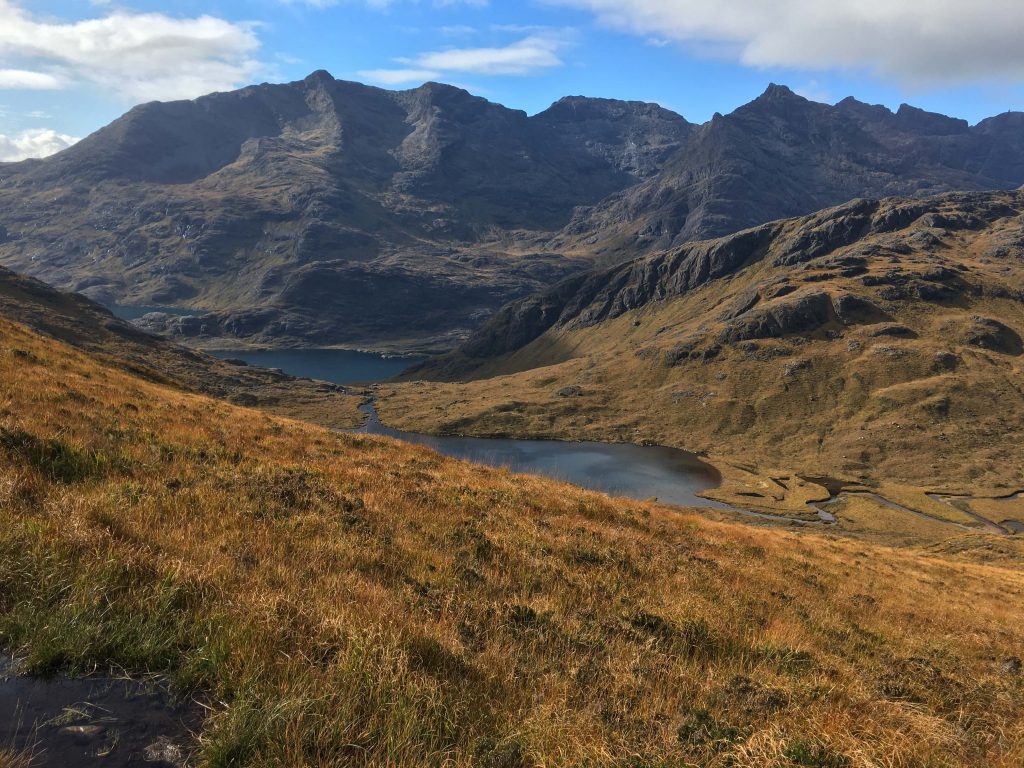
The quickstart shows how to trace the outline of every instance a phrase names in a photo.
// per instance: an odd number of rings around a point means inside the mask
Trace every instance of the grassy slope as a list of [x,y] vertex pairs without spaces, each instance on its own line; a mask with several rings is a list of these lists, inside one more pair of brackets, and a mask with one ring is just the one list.
[[357,426],[362,418],[357,409],[363,399],[352,396],[339,386],[297,378],[261,368],[233,365],[151,334],[144,333],[131,324],[115,318],[103,307],[78,294],[61,292],[43,283],[0,267],[0,316],[22,323],[48,336],[82,349],[105,363],[146,379],[187,391],[197,392],[260,408],[279,415],[306,420],[328,427],[347,428]]
[[212,702],[202,750],[209,765],[809,765],[830,766],[1019,765],[1024,758],[1024,678],[1000,672],[1001,661],[1022,649],[1020,552],[1011,548],[999,563],[979,563],[969,553],[990,537],[967,534],[949,554],[710,521],[694,514],[615,500],[549,481],[481,468],[381,438],[335,433],[149,383],[4,319],[0,322],[0,644],[25,654],[30,669],[88,670],[113,664],[135,671],[160,670]]
[[[988,226],[944,229],[923,218],[896,232],[870,237],[795,267],[773,265],[773,258],[807,220],[787,221],[767,256],[728,278],[713,281],[677,298],[655,302],[595,326],[555,328],[514,353],[478,365],[462,383],[422,382],[380,387],[382,419],[396,427],[418,431],[524,435],[660,443],[709,454],[724,467],[735,489],[743,489],[747,505],[778,506],[770,478],[795,474],[839,476],[856,482],[1001,494],[1024,487],[1024,386],[1024,359],[1019,350],[983,348],[967,340],[978,316],[995,319],[1024,336],[1024,270],[1020,269],[1021,209],[1024,197],[1010,193],[991,197],[1012,211]],[[745,316],[732,317],[756,291],[762,297],[751,313],[797,302],[805,295],[824,292],[834,298],[849,292],[875,302],[880,316],[844,325],[835,322],[774,338],[722,344],[716,358],[667,362],[678,348],[693,346],[699,355]],[[912,284],[944,271],[956,297],[925,301],[911,297],[893,298],[894,283]],[[961,204],[954,195],[936,209],[955,221]],[[843,277],[843,259],[863,260],[864,273]],[[558,397],[558,388],[578,385],[580,396]],[[886,335],[885,329],[903,325],[902,336]],[[794,292],[772,299],[770,294],[784,286]],[[782,504],[802,507],[803,497]],[[914,503],[929,504],[918,492]]]

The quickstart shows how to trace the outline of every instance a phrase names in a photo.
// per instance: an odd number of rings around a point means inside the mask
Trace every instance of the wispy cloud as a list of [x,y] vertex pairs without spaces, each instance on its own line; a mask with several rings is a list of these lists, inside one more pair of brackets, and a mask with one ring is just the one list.
[[193,18],[175,18],[159,13],[134,13],[117,10],[95,18],[65,23],[38,19],[11,0],[0,0],[0,57],[33,64],[33,70],[6,70],[7,81],[0,74],[0,88],[56,88],[86,81],[98,85],[128,100],[191,98],[213,91],[233,88],[251,80],[263,65],[254,57],[260,45],[253,26],[206,15]]
[[0,89],[45,90],[54,90],[62,87],[61,79],[51,74],[21,69],[0,69]]
[[1021,80],[1024,76],[1024,49],[1019,32],[1024,28],[1024,4],[1018,0],[836,0],[787,0],[778,3],[759,0],[613,0],[545,0],[550,3],[593,11],[603,23],[646,37],[673,40],[702,52],[732,57],[748,66],[808,69],[862,69],[909,84],[953,84],[988,79]]
[[0,134],[0,161],[9,162],[33,158],[45,157],[72,146],[80,138],[58,133],[51,129],[29,129],[13,135]]
[[422,53],[413,57],[404,57],[397,60],[401,67],[366,70],[359,71],[359,76],[369,81],[389,85],[417,82],[455,75],[469,74],[487,76],[525,76],[563,65],[563,61],[558,52],[568,44],[568,36],[563,32],[551,31],[545,34],[533,34],[503,46],[450,48]]
[[384,85],[400,85],[412,83],[421,83],[436,79],[441,76],[440,72],[434,70],[414,69],[386,69],[364,70],[359,71],[358,75],[365,81]]
[[454,49],[433,52],[420,55],[414,61],[421,66],[446,72],[450,71],[486,75],[526,75],[538,70],[560,66],[563,62],[556,53],[563,44],[559,39],[531,36],[503,47],[489,47]]

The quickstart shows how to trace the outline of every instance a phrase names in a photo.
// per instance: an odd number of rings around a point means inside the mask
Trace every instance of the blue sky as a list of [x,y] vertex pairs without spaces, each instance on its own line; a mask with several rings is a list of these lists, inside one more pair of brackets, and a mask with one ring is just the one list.
[[718,111],[727,112],[757,96],[769,82],[784,83],[812,99],[833,102],[847,95],[896,108],[902,101],[975,121],[1009,109],[1024,109],[1024,3],[1019,0],[774,0],[400,0],[176,0],[36,0],[0,0],[0,160],[50,153],[104,125],[140,101],[189,97],[255,82],[298,80],[316,68],[338,76],[394,88],[414,87],[427,79],[453,83],[494,101],[535,113],[565,94],[653,100],[699,123]]

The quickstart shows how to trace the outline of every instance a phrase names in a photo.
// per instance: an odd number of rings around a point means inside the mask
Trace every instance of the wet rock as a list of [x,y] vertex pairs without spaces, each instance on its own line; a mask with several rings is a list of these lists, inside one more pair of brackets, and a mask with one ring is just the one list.
[[186,755],[182,747],[166,737],[161,737],[144,748],[143,755],[146,762],[159,763],[178,768],[186,764]]

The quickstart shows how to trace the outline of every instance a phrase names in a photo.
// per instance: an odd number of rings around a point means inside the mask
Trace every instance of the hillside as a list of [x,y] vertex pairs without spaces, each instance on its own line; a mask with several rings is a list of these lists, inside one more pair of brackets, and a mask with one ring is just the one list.
[[195,314],[148,317],[147,329],[168,331],[196,346],[236,344],[340,346],[396,350],[451,349],[507,301],[540,291],[599,262],[610,263],[865,196],[910,195],[947,190],[1015,188],[1024,182],[1024,147],[1020,113],[1008,113],[969,127],[966,122],[905,107],[894,113],[849,99],[833,107],[808,101],[779,85],[732,113],[698,127],[654,104],[567,96],[536,116],[509,109],[436,82],[409,91],[387,91],[314,73],[300,82],[252,87],[184,102],[143,104],[52,159],[0,165],[0,264],[104,302],[191,309]]
[[1007,112],[970,127],[966,121],[924,111],[905,104],[896,112],[848,98],[832,106],[807,100],[784,86],[772,85],[757,99],[725,116],[719,115],[695,131],[683,150],[675,154],[655,176],[588,209],[581,209],[563,233],[548,245],[564,253],[578,250],[609,263],[703,239],[722,236],[776,219],[806,214],[860,197],[914,196],[939,192],[1015,188],[1024,183],[1024,114]]
[[785,493],[769,478],[795,472],[872,485],[895,481],[920,489],[1007,495],[1024,487],[1024,368],[1024,192],[952,194],[924,199],[859,200],[803,218],[774,222],[725,238],[688,245],[568,280],[545,293],[509,305],[459,350],[408,374],[416,383],[380,388],[382,419],[407,430],[652,442],[703,452],[746,479],[745,503],[772,506],[772,496]]
[[357,409],[360,398],[333,384],[297,378],[275,371],[226,362],[142,331],[130,323],[117,319],[106,309],[81,295],[61,292],[35,279],[24,277],[0,267],[0,317],[26,325],[37,332],[80,349],[106,364],[147,380],[188,392],[195,392],[336,428],[348,428],[359,424],[362,418]]
[[[16,323],[0,320],[0,647],[16,652],[23,672],[162,673],[206,706],[199,758],[208,766],[486,766],[593,765],[640,766],[1018,766],[1024,758],[1024,710],[1021,705],[1021,552],[1017,542],[971,532],[945,545],[894,548],[815,531],[797,532],[712,521],[689,511],[611,499],[553,482],[462,463],[389,439],[337,433],[166,387]],[[117,754],[116,723],[67,711],[61,716]],[[0,744],[0,762],[16,760],[22,741]],[[978,559],[995,541],[1002,555],[989,563]]]
[[275,343],[451,345],[448,335],[472,328],[508,299],[548,285],[574,269],[571,262],[539,249],[520,247],[521,230],[554,230],[565,224],[576,206],[592,203],[652,173],[693,128],[681,117],[654,105],[599,100],[565,103],[536,119],[436,82],[408,91],[394,92],[343,81],[317,71],[302,81],[281,85],[261,85],[184,102],[143,104],[53,159],[3,166],[0,178],[0,258],[8,266],[94,298],[126,304],[185,306],[214,314],[200,321],[175,321],[171,329],[185,338],[205,334]]

